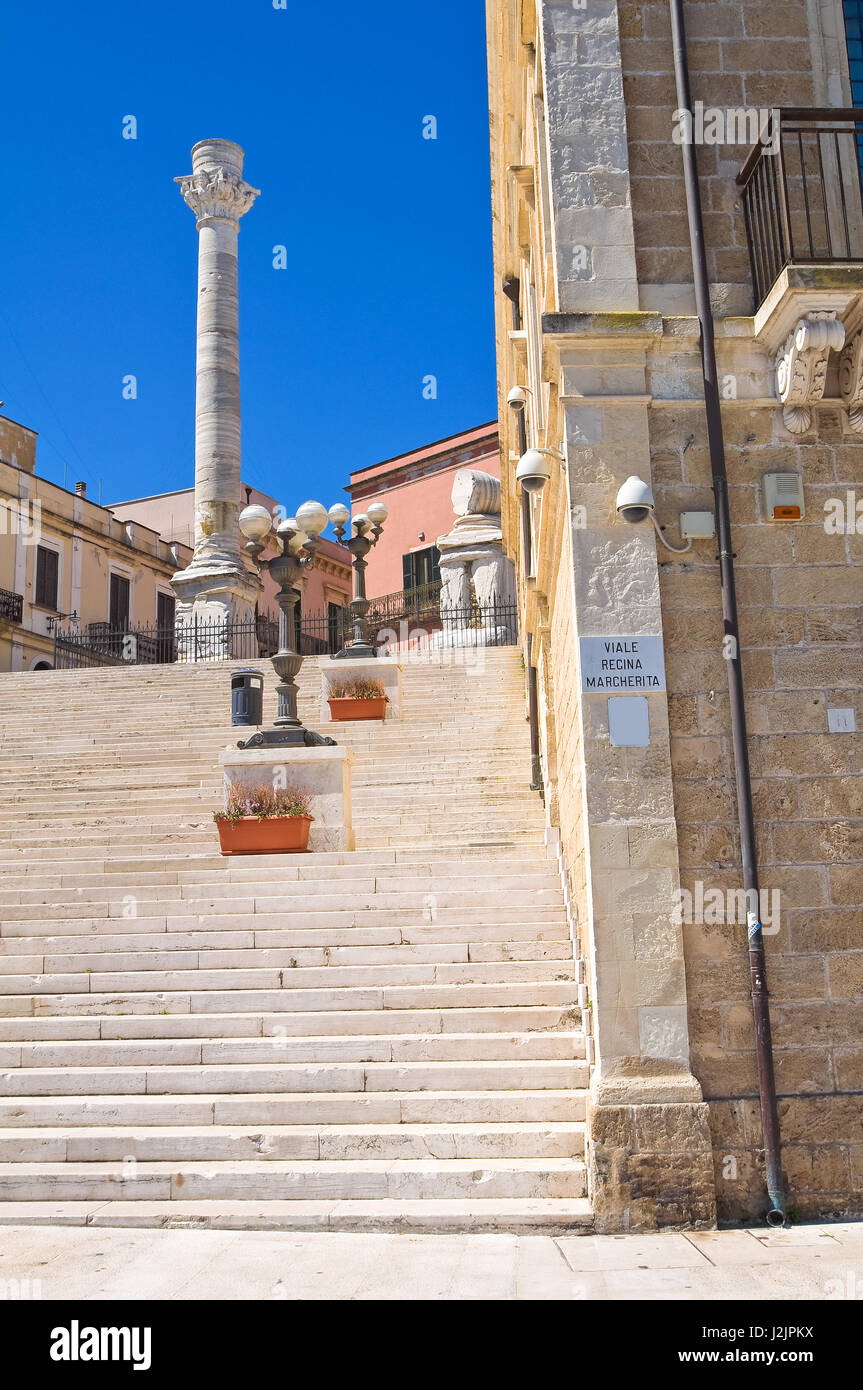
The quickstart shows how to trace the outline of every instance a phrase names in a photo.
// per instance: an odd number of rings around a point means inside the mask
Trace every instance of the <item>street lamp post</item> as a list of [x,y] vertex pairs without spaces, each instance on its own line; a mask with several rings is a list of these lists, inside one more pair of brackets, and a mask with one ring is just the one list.
[[273,519],[265,507],[258,505],[247,506],[239,516],[239,528],[248,540],[244,548],[260,573],[265,569],[279,586],[276,598],[279,608],[279,651],[270,659],[278,676],[278,715],[272,728],[260,731],[244,742],[238,742],[238,748],[335,745],[335,740],[306,729],[298,718],[297,707],[298,687],[296,681],[304,659],[295,648],[295,614],[301,595],[298,584],[301,573],[312,564],[328,519],[326,509],[318,502],[308,501],[299,508],[296,516],[282,521],[275,532],[281,552],[264,562],[260,558],[273,528]]
[[[375,658],[378,650],[369,643],[366,623],[366,616],[370,605],[366,595],[365,576],[367,565],[366,556],[379,539],[389,511],[383,503],[372,503],[366,513],[357,514],[350,522],[350,511],[346,505],[338,503],[330,508],[328,515],[340,542],[350,551],[353,560],[354,582],[354,596],[350,605],[353,624],[353,636],[350,643],[345,643],[334,659],[361,658]],[[354,534],[345,540],[347,527],[352,524]]]

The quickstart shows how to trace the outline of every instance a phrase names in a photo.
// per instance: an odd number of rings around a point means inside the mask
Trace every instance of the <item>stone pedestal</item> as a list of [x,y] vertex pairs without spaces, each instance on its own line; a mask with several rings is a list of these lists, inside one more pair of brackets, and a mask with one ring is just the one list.
[[322,675],[322,698],[320,720],[323,724],[332,722],[327,699],[331,683],[339,680],[376,679],[382,683],[389,701],[386,719],[399,719],[402,714],[402,664],[397,657],[378,657],[369,659],[345,659],[321,658],[319,664]]
[[353,756],[348,748],[326,747],[272,749],[242,751],[230,746],[220,754],[219,762],[224,774],[226,794],[231,785],[252,786],[262,782],[299,787],[311,793],[311,813],[315,818],[310,830],[309,849],[316,852],[351,851],[356,847],[352,821],[350,771]]
[[238,517],[241,504],[237,241],[240,221],[260,192],[242,180],[243,151],[230,140],[201,141],[192,150],[193,174],[176,179],[186,203],[195,212],[199,242],[196,373],[195,506],[194,554],[189,567],[173,576],[172,585],[177,596],[177,628],[180,659],[193,659],[190,634],[196,620],[210,629],[207,641],[209,659],[240,654],[241,637],[225,630],[227,624],[251,624],[261,583],[248,569],[241,550]]
[[440,606],[442,628],[432,636],[431,649],[505,645],[514,640],[508,614],[516,602],[515,570],[503,549],[500,510],[500,484],[498,479],[478,470],[460,469],[455,476],[452,493],[453,508],[457,515],[452,530],[437,540],[440,557],[441,591]]

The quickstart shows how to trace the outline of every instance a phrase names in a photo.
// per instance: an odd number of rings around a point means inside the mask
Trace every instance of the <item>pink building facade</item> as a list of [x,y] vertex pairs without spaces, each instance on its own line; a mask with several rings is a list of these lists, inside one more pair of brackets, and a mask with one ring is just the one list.
[[451,496],[454,475],[460,468],[469,467],[500,477],[500,465],[497,422],[493,422],[351,473],[349,487],[353,515],[366,511],[371,502],[382,501],[390,511],[381,538],[369,554],[366,581],[368,597],[377,598],[437,581],[438,575],[437,539],[452,529],[454,518]]
[[[191,546],[194,542],[194,490],[190,488],[173,492],[112,504],[110,509],[119,520],[137,522],[156,531],[168,542],[176,541]],[[322,539],[312,570],[307,571],[302,601],[303,615],[324,617],[335,607],[345,607],[352,597],[351,558],[349,552],[333,540]],[[276,586],[267,573],[263,575],[264,589],[259,606],[260,613],[277,616]],[[274,499],[253,488],[245,488],[249,503],[262,505],[274,515],[277,504]],[[264,559],[276,552],[274,546],[265,550]]]

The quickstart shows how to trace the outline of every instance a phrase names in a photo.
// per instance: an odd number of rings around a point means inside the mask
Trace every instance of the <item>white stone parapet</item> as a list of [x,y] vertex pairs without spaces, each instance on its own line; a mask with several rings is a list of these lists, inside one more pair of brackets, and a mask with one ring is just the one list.
[[401,718],[403,709],[402,696],[402,663],[397,657],[378,657],[373,658],[353,659],[320,658],[319,665],[322,676],[322,693],[320,721],[324,723],[332,722],[328,701],[330,687],[333,682],[342,680],[373,679],[379,680],[389,701],[386,716],[387,720]]
[[287,747],[247,750],[228,747],[218,757],[224,776],[225,794],[234,785],[250,787],[266,782],[279,786],[295,786],[309,792],[311,797],[310,812],[314,819],[310,832],[309,850],[316,852],[351,851],[355,849],[355,838],[352,823],[351,774],[352,752],[344,747]]

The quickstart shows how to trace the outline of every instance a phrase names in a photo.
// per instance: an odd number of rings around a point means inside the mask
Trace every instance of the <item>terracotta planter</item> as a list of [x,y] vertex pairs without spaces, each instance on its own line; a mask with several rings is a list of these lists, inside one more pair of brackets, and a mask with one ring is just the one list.
[[285,816],[260,819],[256,817],[243,817],[234,824],[229,820],[221,820],[217,822],[222,856],[233,855],[302,852],[307,852],[311,824],[315,817],[307,816]]
[[385,720],[388,697],[382,696],[368,699],[344,698],[337,698],[329,697],[328,702],[331,713],[331,719],[335,722],[354,720]]

